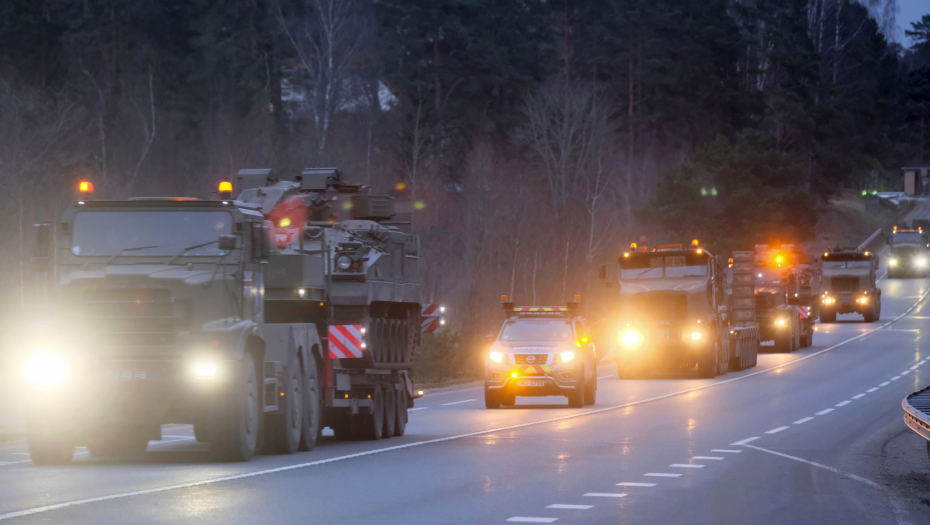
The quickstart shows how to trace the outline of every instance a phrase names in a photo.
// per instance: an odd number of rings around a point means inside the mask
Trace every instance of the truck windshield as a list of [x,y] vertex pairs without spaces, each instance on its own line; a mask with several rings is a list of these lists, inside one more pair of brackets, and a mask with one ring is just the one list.
[[922,242],[922,237],[921,233],[917,232],[895,232],[893,235],[892,242],[897,243]]
[[516,319],[508,322],[504,325],[501,336],[501,341],[572,341],[571,323],[565,319]]
[[681,255],[657,255],[625,257],[620,259],[621,275],[621,280],[653,279],[665,277],[707,276],[708,274],[706,254],[690,253]]
[[[174,256],[187,247],[215,241],[222,235],[232,234],[233,216],[225,211],[167,211],[86,211],[75,214],[72,227],[72,254],[79,256],[112,256],[124,250],[124,256]],[[224,254],[214,243],[185,252],[182,256],[216,256]],[[148,247],[143,249],[133,248]]]
[[823,269],[831,269],[854,268],[870,268],[872,262],[868,260],[851,261],[823,261]]

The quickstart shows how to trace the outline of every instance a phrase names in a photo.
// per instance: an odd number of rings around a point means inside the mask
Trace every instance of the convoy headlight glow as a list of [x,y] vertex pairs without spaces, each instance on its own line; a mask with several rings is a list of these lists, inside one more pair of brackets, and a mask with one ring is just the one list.
[[828,297],[824,297],[823,299],[823,303],[826,304],[833,304],[835,301],[835,299]]
[[916,262],[916,266],[921,267],[927,266],[928,263],[927,260],[928,259],[920,258],[915,261]]
[[889,259],[889,265],[892,266],[897,266],[898,264],[898,260],[893,258],[891,259]]
[[632,347],[637,345],[641,343],[643,338],[641,334],[635,330],[631,329],[627,329],[621,333],[620,339],[621,343],[628,347]]
[[575,356],[574,352],[568,351],[560,353],[560,357],[562,362],[568,362],[573,360]]
[[861,298],[857,299],[857,302],[863,304],[867,304],[868,302],[868,298],[866,297]]
[[780,327],[785,325],[786,322],[785,319],[781,318],[776,320],[776,325]]
[[352,259],[347,255],[340,255],[336,260],[336,264],[338,268],[342,270],[346,270],[350,268],[352,264]]
[[203,378],[213,378],[217,376],[219,372],[219,366],[214,362],[205,361],[194,363],[193,370],[195,376]]
[[691,339],[695,341],[699,340],[703,337],[702,336],[701,332],[697,331],[696,331],[691,334]]
[[503,358],[503,354],[497,351],[493,351],[489,353],[489,359],[490,359],[495,362],[500,363],[502,362]]
[[69,374],[69,365],[67,359],[59,352],[52,350],[39,350],[26,357],[23,363],[22,372],[24,378],[28,384],[35,388],[45,390],[56,388],[65,382]]

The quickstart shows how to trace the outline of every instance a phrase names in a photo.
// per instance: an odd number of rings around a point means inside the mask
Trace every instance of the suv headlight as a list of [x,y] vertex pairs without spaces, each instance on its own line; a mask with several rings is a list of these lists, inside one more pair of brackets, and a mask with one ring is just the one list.
[[560,354],[561,363],[562,362],[568,362],[573,360],[575,356],[574,352],[570,351],[565,351]]
[[28,384],[38,389],[46,390],[55,388],[64,383],[69,374],[69,365],[65,356],[54,350],[38,350],[27,356],[23,363],[22,372],[24,378]]
[[503,359],[503,354],[497,351],[493,351],[489,353],[489,359],[497,363],[501,363]]

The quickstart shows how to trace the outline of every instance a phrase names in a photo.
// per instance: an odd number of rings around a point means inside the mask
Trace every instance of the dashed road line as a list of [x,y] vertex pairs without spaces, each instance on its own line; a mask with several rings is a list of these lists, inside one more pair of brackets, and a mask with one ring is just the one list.
[[601,497],[622,498],[628,495],[625,493],[587,493],[582,496],[591,497]]
[[890,384],[890,382],[886,382],[888,381],[882,383],[878,386],[882,387],[886,386]]
[[611,377],[613,377],[614,374],[607,374],[609,375],[599,376],[598,379],[603,379]]
[[891,378],[890,381],[894,381],[900,379],[900,376],[895,376]]
[[752,441],[760,439],[759,437],[752,437],[733,443],[731,443],[731,446],[735,446],[744,445]]
[[835,405],[837,407],[841,407],[847,405],[851,403],[851,401],[847,400],[844,401]]
[[446,406],[459,404],[474,401],[476,401],[476,399],[466,399],[468,400],[464,400],[448,403],[442,404],[442,406]]
[[702,468],[706,465],[692,464],[672,464],[668,466],[674,468]]
[[902,376],[907,374],[910,373],[910,370],[907,370],[903,371],[900,375]]
[[806,417],[804,418],[794,422],[793,424],[797,425],[802,424],[809,421],[815,419],[812,417]]
[[876,391],[880,388],[876,387],[874,387],[866,391],[867,393],[871,393]]
[[915,365],[911,367],[910,370],[914,370],[918,368],[921,365]]
[[627,482],[616,483],[617,486],[642,487],[653,487],[657,485],[656,483],[647,483]]
[[722,460],[726,458],[722,457],[702,456],[695,456],[690,459],[695,460],[695,459],[699,460]]
[[867,394],[863,393],[861,393],[857,395],[852,397],[853,400],[859,399],[865,396]]
[[782,426],[765,432],[767,434],[774,434],[790,428],[791,427],[786,426]]
[[551,523],[557,521],[557,518],[530,517],[515,516],[507,519],[506,522],[513,522],[536,523]]
[[683,474],[675,473],[647,473],[643,475],[645,476],[652,477],[679,477]]
[[737,450],[721,449],[712,449],[712,452],[732,453],[741,453],[742,451]]
[[826,409],[816,413],[815,415],[821,416],[833,411],[835,410],[833,408],[829,408],[827,409]]
[[564,504],[553,504],[548,506],[545,508],[556,509],[579,510],[586,510],[590,509],[594,507],[594,505],[586,505]]

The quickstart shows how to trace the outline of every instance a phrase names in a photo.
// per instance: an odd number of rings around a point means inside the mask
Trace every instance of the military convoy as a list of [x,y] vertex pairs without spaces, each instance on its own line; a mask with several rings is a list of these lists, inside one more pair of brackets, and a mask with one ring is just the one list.
[[823,292],[821,297],[820,314],[821,323],[835,323],[837,314],[858,313],[862,315],[864,322],[870,323],[879,320],[881,313],[881,289],[876,286],[876,275],[879,265],[879,257],[867,251],[855,249],[834,249],[836,250],[824,253],[822,259],[822,282]]
[[733,308],[734,285],[727,283],[727,264],[694,243],[687,249],[680,244],[660,245],[649,251],[637,250],[635,245],[618,259],[618,265],[602,265],[600,275],[609,287],[619,284],[618,346],[614,354],[620,378],[638,378],[657,371],[671,372],[687,370],[696,366],[699,377],[709,378],[755,365],[760,334],[749,309],[749,318],[730,317],[740,308]]
[[68,462],[76,445],[87,445],[92,456],[125,455],[145,451],[149,440],[159,439],[162,423],[193,423],[197,440],[208,441],[218,460],[247,461],[258,451],[284,453],[313,448],[324,426],[332,427],[338,439],[372,439],[403,435],[415,394],[409,373],[420,338],[420,249],[418,237],[400,230],[391,199],[345,181],[337,169],[307,169],[297,174],[245,169],[238,174],[239,198],[233,199],[231,182],[221,183],[219,200],[149,198],[114,201],[93,201],[91,184],[82,182],[83,198],[67,209],[59,221],[39,225],[35,265],[45,276],[47,322],[31,345],[22,370],[29,389],[28,438],[33,461],[40,464]]

